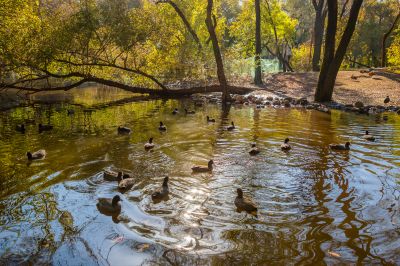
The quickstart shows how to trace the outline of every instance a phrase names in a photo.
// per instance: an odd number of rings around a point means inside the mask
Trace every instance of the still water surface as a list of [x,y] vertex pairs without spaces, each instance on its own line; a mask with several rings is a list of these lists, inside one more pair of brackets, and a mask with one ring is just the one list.
[[[293,265],[353,263],[378,264],[400,264],[400,116],[389,114],[387,123],[372,117],[333,111],[332,115],[301,109],[266,109],[258,110],[251,106],[233,106],[224,112],[217,103],[195,108],[191,100],[155,100],[121,103],[117,105],[104,105],[104,93],[83,91],[75,95],[71,103],[51,104],[37,104],[2,112],[0,124],[0,264],[24,263],[67,265],[136,265],[140,264],[217,265],[254,264]],[[132,175],[138,181],[131,190],[122,194],[118,191],[116,183],[104,181],[102,175],[104,169],[121,170]],[[116,219],[100,214],[96,207],[97,197],[111,197],[116,194],[122,197],[122,214]],[[238,186],[259,206],[258,217],[235,211],[234,200]],[[54,125],[54,131],[38,134],[36,125],[29,125],[25,134],[14,132],[15,125],[27,118]],[[170,200],[155,204],[151,200],[151,192],[159,187],[165,174],[170,176]],[[212,174],[191,174],[191,165],[204,164],[212,158],[216,164]],[[25,155],[27,150],[33,151],[44,148],[48,154],[45,159],[28,164]],[[327,144],[335,142],[343,143],[348,140],[352,142],[351,152],[331,152]],[[118,136],[116,129],[119,125],[126,125],[134,131],[130,136]],[[287,137],[291,138],[292,150],[286,154],[280,150],[280,144]],[[175,107],[181,110],[185,107],[196,110],[195,115],[170,114]],[[257,143],[262,153],[252,158],[247,152],[252,142]],[[361,137],[366,128],[377,137],[377,142],[366,142]],[[142,146],[153,136],[156,146],[153,152],[146,152]],[[169,130],[161,134],[157,128],[159,121],[164,121]],[[224,130],[232,119],[238,128],[232,132]],[[206,115],[216,119],[216,124],[206,124]],[[75,115],[67,115],[67,109],[75,109]]]

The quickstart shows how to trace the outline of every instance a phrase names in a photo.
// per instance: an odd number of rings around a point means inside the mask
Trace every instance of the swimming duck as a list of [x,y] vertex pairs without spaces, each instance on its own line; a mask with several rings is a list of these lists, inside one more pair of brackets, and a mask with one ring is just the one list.
[[227,130],[230,131],[234,130],[235,128],[234,122],[232,120],[231,125],[232,126],[227,127]]
[[53,129],[53,126],[51,125],[45,125],[39,124],[38,127],[39,132],[48,131],[49,131]]
[[387,97],[384,99],[384,104],[388,104],[390,101],[390,100],[389,96],[385,96]]
[[118,188],[122,190],[128,190],[134,186],[135,182],[134,178],[129,178],[131,177],[127,174],[124,174],[122,179],[119,180],[118,184]]
[[154,199],[155,201],[164,199],[168,196],[169,192],[168,182],[170,177],[166,176],[163,181],[161,188],[159,188],[154,192],[153,192],[151,196],[153,201]]
[[39,150],[33,153],[29,152],[26,153],[28,160],[36,160],[43,159],[46,155],[46,151],[44,149],[40,149],[42,150]]
[[178,109],[176,107],[172,112],[173,115],[175,115],[179,113]]
[[350,150],[350,144],[351,146],[350,142],[346,142],[345,145],[337,144],[330,144],[329,147],[333,150]]
[[205,172],[211,172],[213,169],[213,162],[214,164],[213,160],[210,160],[207,167],[201,166],[193,166],[192,169],[193,172],[198,172],[196,173]]
[[161,131],[166,131],[167,129],[165,125],[164,126],[163,122],[160,122],[159,128],[157,128]]
[[20,132],[21,133],[25,133],[25,125],[23,124],[19,125],[16,126],[16,131]]
[[363,137],[365,140],[371,141],[375,141],[375,137],[372,135],[370,135],[368,129]]
[[237,196],[234,201],[235,205],[239,211],[243,210],[247,212],[257,212],[257,208],[253,202],[249,199],[245,197],[243,197],[243,193],[242,189],[238,188],[237,191]]
[[108,170],[107,170],[103,172],[103,178],[108,181],[120,181],[122,178],[122,172],[116,172]]
[[119,195],[115,195],[112,199],[110,198],[100,198],[99,197],[98,202],[96,205],[100,212],[108,213],[113,214],[119,213],[121,210],[121,206],[120,201],[122,201]]
[[288,151],[292,148],[291,147],[289,143],[290,139],[289,141],[289,138],[286,138],[284,142],[281,146],[281,150]]
[[118,132],[118,134],[129,134],[131,133],[131,129],[127,127],[123,127],[119,126],[117,130]]
[[186,114],[195,114],[195,111],[188,111],[186,108],[184,109]]
[[253,143],[251,146],[251,151],[250,149],[249,154],[254,156],[255,155],[256,155],[260,153],[259,149],[255,146],[257,145]]
[[145,150],[149,150],[154,148],[155,144],[153,142],[153,138],[150,138],[148,142],[148,144],[147,142],[144,146]]
[[211,119],[208,115],[207,117],[207,122],[211,123],[215,123],[217,121],[215,119]]

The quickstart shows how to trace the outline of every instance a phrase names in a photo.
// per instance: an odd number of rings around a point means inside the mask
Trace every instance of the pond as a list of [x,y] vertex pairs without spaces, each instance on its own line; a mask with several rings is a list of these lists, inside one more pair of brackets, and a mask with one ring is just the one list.
[[[297,108],[257,109],[253,106],[236,106],[223,110],[220,105],[209,103],[197,108],[190,99],[170,100],[155,99],[145,100],[131,98],[112,104],[103,104],[115,99],[102,96],[100,90],[84,89],[67,102],[47,104],[42,102],[1,112],[0,124],[0,264],[113,265],[168,265],[301,264],[400,263],[400,116],[389,113],[387,122],[375,117],[334,111],[330,114]],[[121,170],[136,179],[133,188],[125,193],[118,192],[117,183],[103,180],[103,170]],[[123,199],[121,214],[116,218],[100,214],[96,206],[98,197],[112,197],[117,194]],[[237,212],[234,203],[238,187],[258,205],[258,216]],[[170,195],[168,200],[156,203],[151,200],[151,192],[160,186],[165,175],[169,176]],[[213,173],[192,174],[191,168],[194,164],[205,165],[211,158],[215,163]],[[44,159],[28,163],[25,153],[45,148],[48,154]],[[327,147],[331,143],[343,143],[348,141],[352,144],[350,152],[334,152]],[[37,125],[28,125],[24,135],[15,131],[15,127],[26,119],[35,119]],[[186,108],[197,111],[194,115],[170,114],[174,108]],[[281,152],[280,145],[286,137],[290,137],[292,148],[289,152]],[[120,124],[132,128],[131,135],[117,135],[117,128]],[[367,142],[361,137],[367,129],[378,138],[374,142]],[[53,131],[38,133],[38,123],[54,125]],[[254,141],[262,151],[256,156],[249,156],[248,151]],[[150,136],[154,138],[155,148],[150,152],[143,148]],[[162,120],[167,127],[167,132],[159,132],[158,125]],[[225,130],[232,120],[238,126],[232,131]],[[216,123],[206,123],[206,115],[216,119]],[[70,109],[74,110],[74,114],[68,115]]]

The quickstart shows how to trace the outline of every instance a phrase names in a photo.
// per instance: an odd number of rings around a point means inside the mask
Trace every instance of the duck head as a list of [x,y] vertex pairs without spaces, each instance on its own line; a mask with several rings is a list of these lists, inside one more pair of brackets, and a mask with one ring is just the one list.
[[288,138],[287,137],[284,141],[284,143],[287,143],[285,144],[289,143],[290,139]]
[[365,133],[367,135],[369,135],[369,131],[367,129]]
[[153,141],[153,137],[149,138],[149,140],[150,145]]
[[208,163],[208,168],[212,168],[213,164],[214,164],[213,160],[210,160]]
[[345,145],[346,148],[349,148],[351,144],[349,143],[351,142],[346,142]]
[[32,159],[32,155],[31,152],[27,152],[26,154],[28,159],[31,160]]
[[243,198],[243,193],[242,189],[238,188],[237,189],[237,194],[239,198]]
[[207,116],[207,120],[210,120],[209,116]]
[[251,145],[252,148],[255,148],[256,146],[255,142],[254,144],[253,142]]
[[120,173],[119,171],[117,177],[122,180],[122,176],[123,174],[120,170]]
[[118,202],[122,201],[119,195],[115,195],[112,200],[112,206],[116,206],[118,203]]
[[163,122],[160,121],[160,127],[163,126]]
[[232,120],[231,124],[234,128],[235,127],[234,122]]
[[169,177],[167,176],[165,176],[163,182],[163,186],[168,186]]

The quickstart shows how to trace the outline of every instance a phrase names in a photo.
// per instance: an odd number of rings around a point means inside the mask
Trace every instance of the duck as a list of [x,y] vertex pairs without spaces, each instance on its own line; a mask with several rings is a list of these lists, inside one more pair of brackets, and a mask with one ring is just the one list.
[[195,111],[188,111],[186,108],[184,109],[186,114],[195,114]]
[[158,130],[159,129],[161,131],[166,131],[167,129],[165,125],[164,126],[163,122],[160,122]]
[[216,121],[217,120],[210,118],[208,115],[207,117],[207,122],[211,123],[215,123]]
[[134,178],[131,178],[128,174],[124,174],[122,178],[119,180],[118,184],[118,188],[121,190],[128,190],[134,186],[135,182]]
[[253,202],[249,199],[243,196],[243,192],[242,189],[238,188],[237,191],[237,196],[234,201],[235,205],[239,211],[241,211],[243,210],[247,212],[257,212],[257,208]]
[[350,142],[346,142],[345,145],[337,144],[330,144],[329,147],[333,150],[350,150],[350,144],[351,146]]
[[370,72],[367,74],[371,77],[375,75],[376,73],[371,71],[372,72]]
[[287,137],[284,141],[284,142],[281,146],[281,150],[285,151],[289,151],[291,148],[290,144],[289,143],[290,139],[288,138]]
[[253,156],[259,154],[260,152],[258,148],[257,149],[256,144],[253,143],[251,146],[251,148],[249,152],[249,154]]
[[168,185],[169,177],[165,175],[162,186],[155,191],[153,192],[151,196],[153,201],[161,200],[165,199],[168,195],[169,193],[169,189]]
[[366,140],[371,141],[375,141],[375,137],[372,135],[370,135],[368,130],[366,130],[365,135],[362,137]]
[[213,160],[210,160],[207,167],[201,166],[194,166],[191,168],[193,172],[197,173],[204,172],[211,172],[213,169],[213,164],[214,164]]
[[108,170],[107,170],[103,172],[103,176],[104,180],[111,181],[120,181],[122,178],[122,172],[120,171],[121,172],[116,172]]
[[152,137],[150,138],[149,139],[148,144],[147,142],[144,146],[145,150],[149,150],[154,148],[155,144],[153,143],[153,139]]
[[118,132],[118,134],[129,134],[131,133],[131,129],[127,127],[125,127],[119,126],[117,130]]
[[120,213],[121,209],[121,204],[120,202],[122,201],[119,195],[116,195],[112,198],[98,198],[98,202],[96,205],[100,212],[108,213],[113,214]]
[[228,132],[229,131],[233,131],[235,128],[234,122],[232,120],[231,125],[232,126],[227,127]]
[[53,126],[51,125],[45,125],[39,124],[38,127],[39,132],[48,131],[49,131],[53,129]]
[[390,98],[391,97],[387,96],[386,97],[384,100],[384,104],[388,104],[390,102]]
[[172,112],[173,115],[175,115],[179,113],[178,109],[176,107]]
[[39,150],[35,152],[31,153],[32,152],[28,152],[26,153],[28,160],[37,160],[45,158],[46,155],[46,151],[44,149],[40,149],[42,150]]
[[354,75],[353,76],[352,74],[351,79],[356,80],[358,79],[358,77]]
[[16,126],[16,131],[20,132],[21,133],[25,133],[25,125],[23,124],[19,125]]

